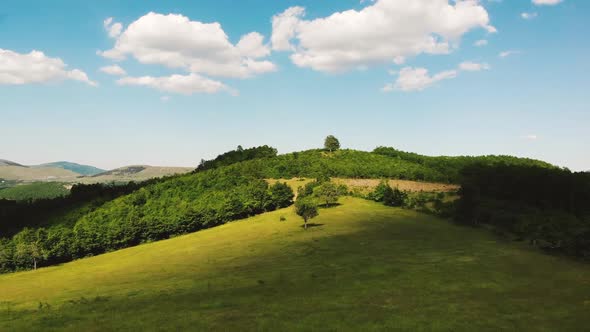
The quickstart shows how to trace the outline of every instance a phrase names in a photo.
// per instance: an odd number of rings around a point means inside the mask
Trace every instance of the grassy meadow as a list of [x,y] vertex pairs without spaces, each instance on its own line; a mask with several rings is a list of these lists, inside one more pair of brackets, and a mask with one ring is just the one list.
[[291,207],[176,238],[147,244],[40,270],[0,275],[0,331],[40,330],[92,331],[127,330],[178,330],[239,331],[332,330],[337,331],[410,330],[496,331],[500,330],[581,331],[590,327],[590,266],[560,257],[545,255],[522,244],[503,242],[485,230],[456,226],[446,221],[412,211],[386,207],[370,201],[345,197],[337,207],[322,210],[307,232]]

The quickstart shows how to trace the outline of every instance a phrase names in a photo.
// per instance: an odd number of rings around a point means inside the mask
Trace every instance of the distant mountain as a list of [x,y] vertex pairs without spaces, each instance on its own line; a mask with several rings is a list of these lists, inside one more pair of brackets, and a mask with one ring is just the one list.
[[188,167],[166,167],[142,165],[131,165],[107,171],[90,176],[88,176],[78,179],[79,182],[84,183],[115,182],[141,181],[153,178],[158,178],[171,175],[188,173],[194,170],[194,168]]
[[0,166],[12,166],[23,167],[27,167],[22,165],[8,160],[0,159]]
[[17,166],[0,164],[0,179],[16,181],[23,181],[27,182],[36,181],[53,181],[70,182],[74,181],[82,175],[62,168],[52,167],[30,167],[19,165]]
[[105,170],[97,168],[93,166],[79,164],[71,162],[63,161],[58,161],[60,162],[55,162],[42,164],[34,167],[50,167],[59,168],[67,170],[86,176],[92,176],[101,173],[105,172]]

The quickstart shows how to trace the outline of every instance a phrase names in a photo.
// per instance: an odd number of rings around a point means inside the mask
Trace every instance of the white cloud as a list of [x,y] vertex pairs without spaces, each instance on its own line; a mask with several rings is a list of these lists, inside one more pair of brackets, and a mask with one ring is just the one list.
[[392,75],[398,75],[397,80],[393,83],[386,84],[381,91],[388,92],[396,90],[406,92],[413,91],[421,91],[431,86],[440,81],[450,79],[456,78],[460,71],[474,72],[477,71],[488,70],[491,68],[489,64],[485,63],[478,63],[469,61],[465,61],[458,65],[457,69],[444,71],[431,76],[426,68],[419,68],[405,67],[398,72],[394,71],[388,71]]
[[284,51],[295,50],[295,46],[291,45],[291,41],[296,35],[298,26],[301,22],[301,18],[305,15],[305,9],[302,7],[295,6],[297,7],[291,7],[284,11],[283,13],[273,16],[272,21],[272,31],[271,42],[273,50],[280,51]]
[[523,138],[527,140],[537,140],[539,137],[537,135],[533,134],[528,134],[530,135],[526,135],[521,138]]
[[202,23],[177,14],[164,15],[151,12],[133,22],[119,35],[113,48],[98,54],[110,59],[121,60],[130,55],[143,64],[159,64],[171,68],[180,68],[191,73],[197,73],[220,77],[246,78],[259,74],[275,71],[276,67],[272,62],[258,59],[267,56],[270,52],[269,47],[263,44],[263,36],[255,32],[247,34],[241,38],[237,45],[233,45],[219,23]]
[[539,15],[535,12],[523,12],[522,14],[521,12],[521,17],[526,20],[530,20],[535,18]]
[[418,68],[406,67],[400,70],[398,78],[395,83],[390,83],[381,89],[386,92],[396,90],[408,92],[409,91],[421,91],[431,86],[437,82],[443,80],[455,78],[458,73],[456,70],[450,70],[441,72],[432,76],[430,76],[427,69],[423,68]]
[[259,58],[268,56],[271,52],[270,48],[266,45],[264,45],[264,37],[259,33],[255,32],[251,32],[251,33],[244,35],[240,40],[236,46],[242,56],[254,58]]
[[508,57],[512,55],[520,54],[521,52],[517,50],[508,50],[499,53],[499,57],[504,58]]
[[163,103],[164,101],[164,103],[169,101],[170,99],[170,97],[168,96],[161,96],[160,99]]
[[221,82],[206,78],[197,74],[192,73],[188,75],[175,75],[160,77],[145,76],[139,77],[125,77],[117,80],[117,84],[122,85],[133,85],[150,87],[165,92],[169,92],[187,95],[191,95],[195,93],[205,93],[210,94],[225,91],[229,92],[231,94],[236,94],[236,92]]
[[477,40],[474,44],[474,46],[481,47],[488,45],[488,41],[484,39],[480,39],[482,40]]
[[109,66],[105,66],[100,68],[100,71],[110,75],[121,76],[123,76],[127,74],[125,70],[118,65],[113,65]]
[[463,71],[474,71],[489,70],[491,67],[486,63],[477,63],[469,61],[465,61],[467,62],[464,62],[459,65],[459,69]]
[[335,13],[327,17],[310,20],[304,20],[305,10],[301,7],[291,7],[284,12],[273,17],[272,49],[277,50],[292,50],[291,60],[300,67],[308,67],[319,71],[336,72],[359,68],[375,64],[391,62],[424,53],[431,54],[445,54],[451,52],[458,44],[462,36],[467,32],[476,28],[482,28],[493,34],[497,30],[491,25],[487,11],[475,0],[458,1],[450,3],[446,0],[378,0],[360,10],[349,10]]
[[19,85],[33,83],[41,83],[53,81],[70,80],[80,81],[92,86],[97,86],[97,83],[90,80],[85,72],[78,69],[67,70],[67,65],[59,58],[54,58],[48,57],[42,52],[34,50],[27,54],[23,54],[8,50],[0,49],[0,85],[4,84],[11,85]]
[[108,33],[110,38],[116,38],[121,34],[122,28],[122,24],[120,23],[113,23],[113,19],[114,18],[110,17],[106,19],[105,19],[103,23],[103,25],[105,29]]
[[564,0],[532,0],[532,4],[533,3],[536,5],[555,5],[560,3]]

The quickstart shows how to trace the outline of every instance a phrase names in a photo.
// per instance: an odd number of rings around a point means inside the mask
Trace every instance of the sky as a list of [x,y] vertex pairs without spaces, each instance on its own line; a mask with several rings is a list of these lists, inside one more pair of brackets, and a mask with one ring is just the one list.
[[109,169],[127,165],[196,166],[201,158],[208,159],[237,146],[272,145],[282,153],[321,147],[325,136],[332,134],[339,138],[343,147],[370,151],[380,145],[430,155],[473,155],[504,154],[540,159],[574,170],[590,170],[590,19],[589,0],[411,0],[306,0],[98,1],[56,0],[49,1],[3,0],[0,9],[0,158],[28,165],[65,160]]

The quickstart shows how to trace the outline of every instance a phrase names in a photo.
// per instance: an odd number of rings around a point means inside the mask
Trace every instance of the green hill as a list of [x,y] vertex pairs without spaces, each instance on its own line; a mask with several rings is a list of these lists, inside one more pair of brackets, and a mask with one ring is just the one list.
[[[112,200],[105,200],[102,186],[88,188],[95,193],[74,202],[66,199],[51,203],[49,207],[21,206],[3,206],[0,200],[0,212],[6,216],[0,226],[9,237],[25,227],[34,227],[15,235],[7,244],[0,243],[0,249],[5,248],[7,258],[0,261],[0,272],[32,267],[30,260],[17,254],[18,243],[38,243],[43,246],[43,254],[38,261],[41,266],[54,264],[136,245],[143,242],[159,240],[219,225],[231,221],[273,210],[277,207],[269,187],[265,179],[289,179],[295,177],[320,178],[330,177],[376,179],[385,178],[427,181],[449,180],[446,174],[415,162],[370,152],[344,150],[328,153],[322,150],[313,150],[269,157],[269,147],[262,147],[260,158],[256,149],[239,150],[235,153],[224,154],[209,170],[197,170],[190,174],[169,177],[138,186],[139,190]],[[423,207],[426,202],[423,197],[419,197],[410,205]],[[143,173],[143,168],[139,166],[126,173]],[[106,196],[111,199],[119,194]],[[509,160],[521,161],[518,157]],[[240,154],[248,154],[244,159]]]
[[301,219],[289,208],[172,239],[135,247],[54,267],[0,276],[0,330],[13,331],[52,330],[79,331],[130,330],[284,331],[305,330],[372,331],[414,330],[490,331],[507,330],[582,331],[590,324],[588,309],[590,302],[589,266],[536,252],[522,245],[500,241],[485,230],[456,226],[434,217],[354,198],[343,198],[339,207],[322,210],[313,227],[306,231],[301,228]]
[[33,167],[42,167],[40,168],[49,167],[61,168],[63,169],[72,171],[81,175],[90,176],[104,172],[106,171],[93,166],[85,165],[64,161],[59,162],[55,162],[47,163],[35,166]]

